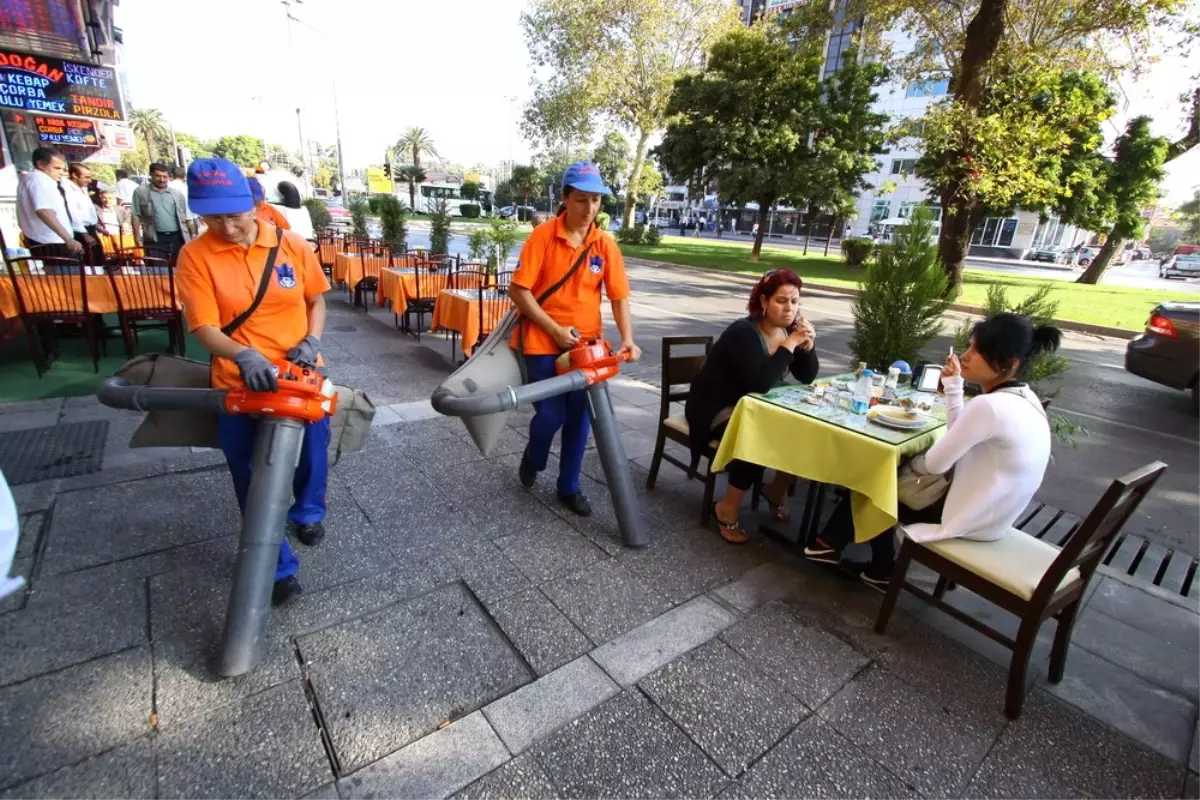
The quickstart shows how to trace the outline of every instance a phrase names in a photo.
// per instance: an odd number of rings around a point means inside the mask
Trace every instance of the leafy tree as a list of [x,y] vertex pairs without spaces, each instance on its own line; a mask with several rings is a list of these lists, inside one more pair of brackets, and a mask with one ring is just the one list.
[[[961,3],[938,0],[851,0],[846,16],[870,11],[874,23],[867,35],[878,43],[880,31],[898,27],[913,49],[896,60],[904,75],[913,79],[948,79],[953,93],[930,120],[939,168],[926,153],[924,175],[941,201],[943,212],[938,254],[950,278],[947,290],[955,294],[960,289],[963,264],[974,222],[979,219],[981,184],[989,182],[1001,190],[1007,177],[991,174],[990,167],[999,163],[995,153],[1021,154],[1027,150],[1030,133],[1023,118],[1017,125],[983,108],[995,83],[1029,72],[1096,68],[1111,76],[1141,59],[1149,51],[1151,30],[1172,20],[1187,6],[1185,0],[971,0]],[[1027,162],[1021,171],[1037,178]],[[993,104],[1001,98],[992,92]],[[1034,138],[1041,136],[1035,124]]]
[[479,200],[480,187],[479,182],[467,180],[460,185],[460,194],[463,199],[473,202]]
[[515,204],[516,196],[512,189],[511,184],[508,180],[504,180],[497,185],[493,196],[496,207],[503,207]]
[[395,249],[405,249],[407,242],[407,230],[403,204],[393,195],[378,195],[378,212],[381,224],[381,237],[384,242]]
[[156,109],[133,109],[129,118],[129,124],[135,135],[140,136],[146,144],[147,152],[151,161],[156,160],[159,155],[157,144],[160,140],[166,140],[169,135],[162,112]]
[[329,226],[332,221],[331,215],[325,202],[318,198],[309,198],[303,201],[303,205],[307,208],[313,224],[314,230],[319,231]]
[[627,194],[632,194],[637,202],[642,202],[648,207],[658,195],[662,193],[664,186],[663,176],[654,164],[649,159],[643,162],[640,176],[627,190]]
[[246,133],[233,136],[228,135],[219,137],[212,145],[213,154],[218,157],[224,158],[242,167],[252,167],[264,161],[263,145],[261,140]]
[[439,199],[434,205],[431,213],[430,224],[430,255],[443,255],[447,253],[451,237],[451,221],[447,200]]
[[187,148],[191,153],[194,158],[209,158],[213,156],[210,143],[201,140],[197,137],[188,133],[176,132],[176,143],[181,147]]
[[944,297],[947,278],[938,261],[936,246],[932,243],[934,227],[931,212],[919,206],[908,222],[896,230],[892,243],[880,247],[877,258],[867,265],[853,304],[854,332],[848,345],[856,361],[865,362],[873,369],[884,370],[896,360],[915,361],[923,347],[941,332],[943,315],[949,306],[949,300]]
[[407,183],[409,192],[410,202],[409,209],[417,209],[415,197],[417,184],[424,182],[427,177],[423,169],[417,165],[406,165],[398,170],[396,174],[399,179]]
[[591,159],[595,164],[605,182],[616,194],[620,192],[629,173],[629,161],[631,157],[630,145],[624,135],[615,129],[611,129],[605,133],[602,140],[593,153]]
[[512,173],[508,183],[513,195],[521,199],[521,205],[528,205],[530,196],[535,196],[539,194],[541,189],[541,182],[538,169],[531,165],[518,165],[513,167]]
[[[535,0],[521,18],[530,52],[536,67],[548,67],[546,79],[534,84],[534,100],[526,114],[527,131],[544,142],[573,142],[582,130],[589,130],[598,118],[609,119],[638,135],[626,182],[631,184],[640,174],[651,138],[665,127],[668,117],[667,107],[676,78],[699,67],[707,47],[738,24],[736,8],[726,0]],[[622,227],[631,225],[635,199],[627,193]]]
[[1113,223],[1104,244],[1099,252],[1076,282],[1093,285],[1099,282],[1114,254],[1121,253],[1128,238],[1141,238],[1146,225],[1141,210],[1158,199],[1158,184],[1165,175],[1164,163],[1170,143],[1164,138],[1150,134],[1150,117],[1139,116],[1129,122],[1125,132],[1116,142],[1116,156],[1108,171],[1106,190],[1113,201]]
[[1183,238],[1187,243],[1200,244],[1200,190],[1197,190],[1192,199],[1182,204],[1177,210],[1177,214],[1184,226]]
[[395,146],[398,152],[411,156],[413,167],[420,167],[422,155],[428,155],[437,158],[438,154],[431,138],[425,129],[418,127],[409,127],[397,141]]
[[1156,226],[1150,229],[1147,238],[1147,245],[1153,253],[1157,254],[1171,251],[1183,240],[1183,231],[1175,227]]
[[469,234],[467,240],[468,257],[472,261],[478,261],[487,257],[487,253],[490,245],[488,229],[481,227],[475,227]]

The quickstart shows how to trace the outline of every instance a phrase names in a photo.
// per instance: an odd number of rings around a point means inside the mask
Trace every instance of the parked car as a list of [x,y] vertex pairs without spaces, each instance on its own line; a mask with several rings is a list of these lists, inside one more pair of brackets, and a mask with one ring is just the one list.
[[1190,390],[1194,410],[1200,412],[1200,321],[1200,302],[1167,301],[1159,304],[1151,313],[1144,332],[1133,338],[1127,346],[1125,365],[1128,372],[1172,388]]
[[352,216],[348,210],[343,206],[340,198],[327,198],[325,202],[331,217],[330,225],[339,226],[352,226]]
[[1057,246],[1043,246],[1032,250],[1028,256],[1029,260],[1037,262],[1064,263],[1070,261],[1070,253]]
[[1176,248],[1176,252],[1160,264],[1159,272],[1160,278],[1183,277],[1181,278],[1200,277],[1200,245],[1183,245]]

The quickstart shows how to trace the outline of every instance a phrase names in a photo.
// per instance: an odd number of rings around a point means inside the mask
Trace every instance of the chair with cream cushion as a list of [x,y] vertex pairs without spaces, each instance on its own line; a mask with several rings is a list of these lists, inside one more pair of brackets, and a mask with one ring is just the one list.
[[[1002,540],[984,542],[956,539],[919,543],[904,537],[886,597],[880,609],[874,630],[884,633],[902,587],[1014,651],[1008,678],[1005,712],[1010,719],[1019,718],[1023,704],[1028,661],[1040,627],[1051,616],[1058,622],[1050,659],[1049,681],[1056,683],[1062,679],[1073,625],[1088,583],[1113,541],[1168,465],[1157,461],[1114,480],[1099,502],[1059,548],[1012,528]],[[1021,621],[1015,641],[942,600],[951,582],[975,593],[1019,617]],[[910,563],[915,560],[940,574],[932,594],[904,579]]]

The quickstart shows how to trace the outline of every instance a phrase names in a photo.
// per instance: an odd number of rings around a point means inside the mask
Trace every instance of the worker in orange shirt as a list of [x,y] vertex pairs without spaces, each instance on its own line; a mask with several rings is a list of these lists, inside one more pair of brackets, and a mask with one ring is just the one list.
[[[319,365],[320,340],[327,316],[323,294],[331,288],[311,248],[302,237],[258,220],[250,183],[235,165],[225,159],[198,159],[188,169],[189,207],[206,222],[207,232],[187,243],[179,253],[176,277],[189,330],[212,356],[211,385],[215,388],[247,388],[255,392],[272,392],[279,388],[273,362],[284,358],[300,365]],[[330,420],[306,424],[300,459],[293,482],[294,502],[288,512],[288,530],[303,544],[313,546],[323,538]],[[239,504],[244,509],[251,478],[251,467],[259,420],[249,415],[223,414],[218,417],[219,442],[228,464]],[[276,571],[272,601],[276,606],[302,592],[296,574],[300,564],[284,535]],[[227,334],[222,328],[251,308],[266,270],[270,268],[269,283],[261,301],[239,328]]]
[[[511,283],[510,296],[525,319],[514,334],[512,344],[524,356],[530,382],[555,376],[555,357],[584,340],[598,339],[602,336],[601,287],[608,297],[620,336],[619,352],[629,353],[631,361],[640,358],[641,350],[634,342],[628,298],[630,291],[621,252],[611,236],[594,225],[603,195],[612,195],[593,163],[579,162],[568,167],[561,182],[562,202],[557,217],[536,227],[523,246]],[[530,424],[529,442],[520,463],[519,476],[523,485],[531,489],[539,472],[546,468],[553,438],[561,428],[562,436],[557,495],[559,502],[580,516],[589,516],[592,508],[580,488],[580,472],[590,428],[585,391],[577,391],[535,402],[536,413]],[[559,287],[542,299],[559,282]]]
[[282,230],[290,230],[291,226],[287,219],[276,208],[265,201],[265,189],[256,177],[248,178],[255,205],[257,219],[261,222],[273,225]]

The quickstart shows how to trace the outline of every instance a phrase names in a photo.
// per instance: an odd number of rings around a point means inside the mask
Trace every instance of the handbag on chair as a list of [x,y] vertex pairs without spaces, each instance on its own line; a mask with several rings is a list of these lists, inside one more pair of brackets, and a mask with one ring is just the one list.
[[900,503],[914,510],[922,510],[942,499],[947,494],[952,478],[952,471],[941,475],[933,475],[924,471],[924,455],[909,459],[901,465],[897,479],[897,497]]

